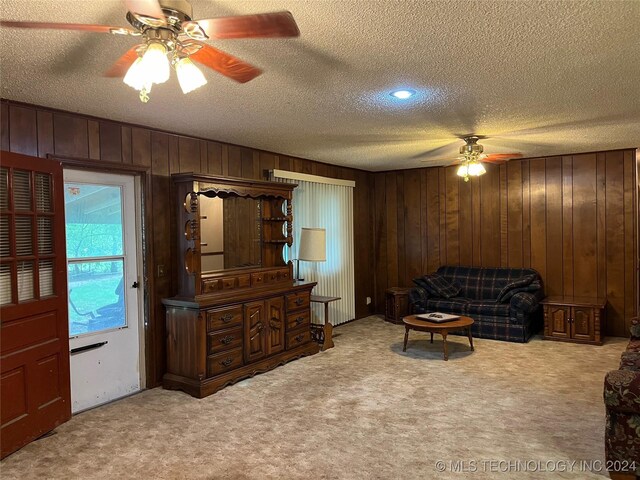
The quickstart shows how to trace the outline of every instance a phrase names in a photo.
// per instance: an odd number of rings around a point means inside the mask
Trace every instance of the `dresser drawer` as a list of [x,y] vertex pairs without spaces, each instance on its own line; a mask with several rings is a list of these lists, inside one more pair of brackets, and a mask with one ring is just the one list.
[[220,283],[221,289],[225,290],[237,288],[241,288],[250,286],[250,274],[240,275],[235,276],[223,277],[220,279]]
[[291,278],[291,276],[289,268],[279,269],[279,280],[282,281],[289,281]]
[[310,302],[310,296],[309,292],[299,292],[301,293],[290,294],[286,295],[286,306],[287,312],[295,311],[297,310],[308,309]]
[[242,328],[234,328],[236,329],[223,330],[208,334],[207,339],[207,350],[208,354],[212,354],[242,346]]
[[310,320],[310,312],[308,309],[303,311],[295,312],[287,314],[287,329],[288,331],[303,327],[308,327]]
[[242,306],[238,305],[238,306],[216,309],[207,310],[207,331],[212,331],[240,326],[242,322],[243,315]]
[[238,348],[231,350],[214,355],[207,356],[207,370],[208,376],[214,376],[239,367],[243,365],[243,355],[242,348]]
[[307,328],[306,330],[292,331],[294,332],[287,333],[286,342],[286,348],[291,349],[304,344],[308,343],[310,340],[310,332]]
[[202,293],[210,293],[218,291],[220,288],[220,283],[219,279],[204,279],[201,284],[201,287]]

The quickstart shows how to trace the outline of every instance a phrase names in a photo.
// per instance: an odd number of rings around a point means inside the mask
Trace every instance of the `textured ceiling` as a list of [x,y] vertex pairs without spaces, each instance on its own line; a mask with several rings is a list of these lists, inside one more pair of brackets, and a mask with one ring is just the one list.
[[[154,87],[148,104],[139,103],[136,92],[118,80],[100,76],[122,53],[136,43],[136,38],[67,31],[0,29],[1,94],[4,98],[98,116],[367,170],[383,170],[447,164],[457,156],[458,136],[473,133],[488,136],[482,143],[486,153],[518,152],[527,157],[640,146],[640,44],[637,33],[640,16],[640,1],[485,1],[265,0],[192,0],[195,18],[291,10],[302,32],[298,39],[219,40],[211,44],[263,69],[265,74],[246,84],[237,84],[207,68],[208,86],[183,96],[173,73],[170,82]],[[1,19],[126,25],[124,4],[117,0],[1,0]],[[398,87],[410,87],[419,93],[408,101],[395,100],[387,93]]]

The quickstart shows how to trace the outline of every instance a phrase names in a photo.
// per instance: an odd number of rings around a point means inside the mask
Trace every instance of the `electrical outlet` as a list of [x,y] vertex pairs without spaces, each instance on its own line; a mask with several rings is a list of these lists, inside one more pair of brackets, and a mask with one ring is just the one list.
[[366,304],[368,305],[372,303],[372,301],[371,297],[366,297]]
[[158,265],[157,268],[157,275],[158,277],[162,277],[166,275],[165,268],[165,266],[163,265]]

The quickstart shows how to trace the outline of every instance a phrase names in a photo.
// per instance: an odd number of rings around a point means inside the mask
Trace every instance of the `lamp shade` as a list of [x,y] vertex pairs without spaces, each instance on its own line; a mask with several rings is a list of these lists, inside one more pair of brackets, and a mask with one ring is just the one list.
[[166,82],[169,78],[170,74],[170,65],[167,56],[167,50],[163,43],[155,42],[151,42],[148,46],[142,58],[142,62],[140,64],[140,68],[146,73],[148,78],[154,83],[158,84]]
[[321,228],[302,228],[301,233],[298,259],[305,261],[326,261],[326,230]]
[[202,73],[192,61],[188,58],[181,58],[176,64],[176,72],[180,86],[184,94],[186,94],[200,87],[207,83],[207,81]]

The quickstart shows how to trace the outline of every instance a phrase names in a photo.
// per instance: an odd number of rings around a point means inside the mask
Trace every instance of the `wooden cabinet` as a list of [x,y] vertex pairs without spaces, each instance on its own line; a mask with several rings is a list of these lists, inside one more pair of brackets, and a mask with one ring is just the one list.
[[[167,372],[163,378],[163,387],[171,389],[181,389],[194,396],[201,398],[237,381],[271,369],[288,361],[319,352],[319,346],[311,341],[309,295],[316,283],[303,283],[277,290],[277,295],[254,296],[234,305],[207,304],[176,298],[164,300],[167,318]],[[299,306],[290,300],[302,298]]]
[[[166,310],[167,342],[167,372],[163,378],[163,387],[171,389],[181,389],[194,396],[201,398],[240,380],[276,367],[288,361],[319,352],[319,346],[311,341],[310,320],[310,293],[316,283],[293,283],[292,263],[285,262],[282,256],[283,246],[292,244],[292,191],[295,185],[201,175],[185,174],[174,176],[177,207],[177,237],[179,268],[177,296],[163,300]],[[220,237],[202,230],[225,220]],[[201,202],[216,198],[230,201],[221,205],[202,207]],[[223,265],[219,270],[202,271],[206,265]],[[246,197],[250,202],[244,206],[241,200]],[[219,251],[207,242],[215,243]]]
[[604,311],[607,300],[600,298],[562,297],[548,297],[542,301],[544,312],[544,339],[559,340],[600,345],[603,343],[601,334],[604,321]]
[[387,289],[385,293],[385,320],[397,324],[402,324],[402,317],[409,315],[409,296],[410,288],[392,287],[394,288]]

